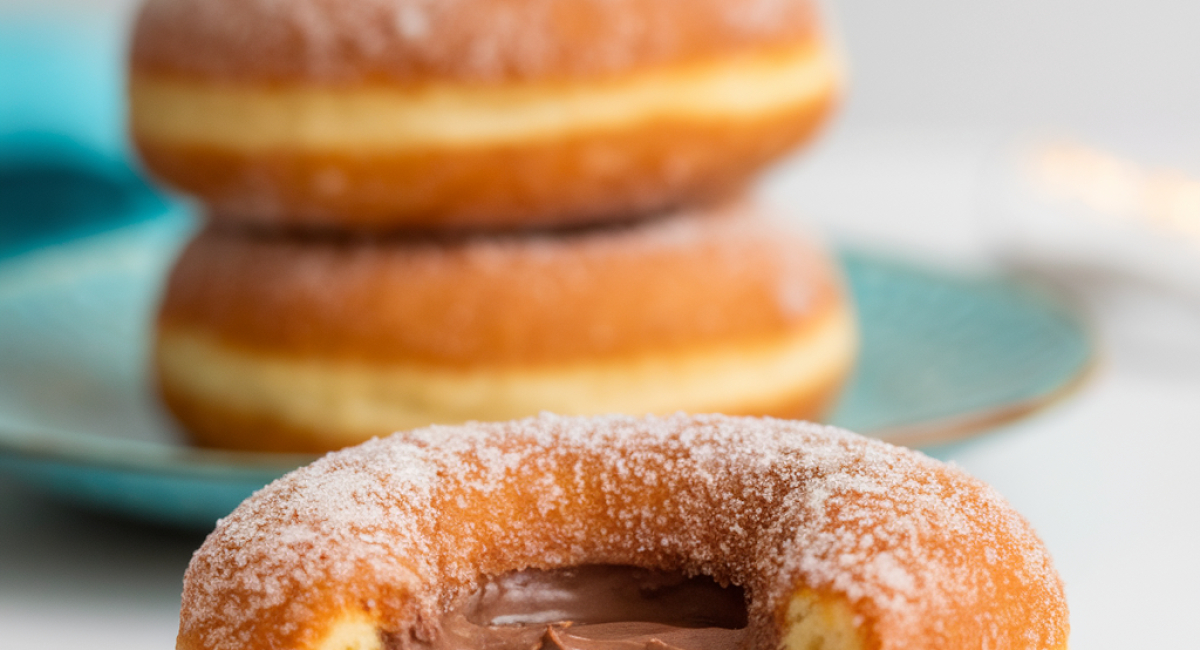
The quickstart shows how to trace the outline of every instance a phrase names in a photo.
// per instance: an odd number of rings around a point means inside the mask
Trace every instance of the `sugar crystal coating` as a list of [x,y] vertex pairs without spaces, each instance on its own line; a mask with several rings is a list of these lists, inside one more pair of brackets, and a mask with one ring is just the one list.
[[485,576],[531,567],[547,568],[592,563],[630,564],[708,574],[746,587],[759,644],[777,643],[783,612],[800,586],[848,602],[875,648],[1061,648],[1066,642],[1067,620],[1061,584],[1039,539],[994,490],[961,472],[922,455],[830,427],[782,420],[705,416],[573,418],[545,415],[521,421],[420,429],[334,453],[267,486],[222,521],[193,559],[186,577],[179,647],[221,650],[301,646],[323,632],[320,621],[358,611],[381,623],[385,635],[422,639],[436,633],[436,615]]
[[815,30],[812,0],[157,0],[146,2],[134,36],[134,65],[195,75],[247,79],[286,79],[299,77],[331,83],[377,78],[417,82],[428,77],[481,81],[624,73],[647,65],[670,64],[691,58],[726,54],[752,47],[770,47],[795,43]]
[[211,228],[202,232],[184,251],[172,272],[162,309],[165,320],[215,333],[229,344],[290,355],[353,358],[374,365],[398,359],[436,364],[557,365],[651,354],[690,353],[740,342],[774,341],[797,332],[841,305],[843,292],[834,265],[818,244],[759,205],[738,201],[664,214],[649,220],[583,230],[475,236],[329,240],[273,236]]

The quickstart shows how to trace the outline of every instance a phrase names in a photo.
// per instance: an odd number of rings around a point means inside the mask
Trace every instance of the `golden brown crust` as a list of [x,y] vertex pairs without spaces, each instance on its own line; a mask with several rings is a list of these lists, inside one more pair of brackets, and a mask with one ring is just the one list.
[[169,279],[160,313],[156,351],[159,384],[167,404],[200,444],[246,449],[325,451],[416,425],[511,418],[548,409],[571,413],[708,411],[817,418],[842,383],[854,357],[853,319],[834,264],[812,241],[770,221],[752,204],[729,203],[626,225],[558,232],[462,237],[355,239],[298,238],[208,227],[184,251]]
[[143,7],[133,32],[132,63],[134,71],[231,81],[351,83],[383,81],[408,85],[440,80],[501,83],[516,80],[591,79],[621,75],[641,69],[719,58],[733,53],[791,45],[816,33],[815,9],[811,0],[519,0],[296,0],[287,3],[261,0],[149,0]]
[[632,225],[558,233],[439,239],[324,240],[255,235],[212,228],[202,231],[183,253],[170,277],[161,308],[160,327],[205,332],[232,347],[276,355],[365,361],[374,364],[401,361],[461,368],[481,366],[551,367],[654,353],[668,354],[723,346],[730,342],[773,340],[795,332],[844,305],[841,283],[831,262],[812,242],[762,218],[751,205],[732,203]]
[[807,604],[844,609],[850,615],[820,625],[841,625],[868,650],[1063,650],[1070,630],[1063,587],[1045,548],[1031,528],[992,488],[958,470],[918,454],[837,430],[799,422],[714,416],[564,418],[548,415],[523,421],[425,429],[401,434],[329,456],[262,489],[223,521],[194,556],[185,577],[178,648],[182,650],[319,650],[335,627],[348,621],[366,626],[366,640],[396,639],[396,648],[437,634],[437,615],[486,577],[529,567],[550,568],[598,563],[623,564],[706,574],[747,588],[753,647],[804,650],[824,644],[791,644]]
[[603,222],[709,199],[743,187],[753,173],[810,137],[828,113],[838,89],[840,68],[818,31],[811,0],[437,0],[149,0],[139,17],[132,44],[131,131],[150,172],[211,206],[214,220],[278,228],[373,231],[496,229]]
[[393,151],[266,150],[243,151],[215,146],[164,143],[134,136],[146,166],[157,176],[182,190],[204,198],[214,222],[297,229],[343,229],[365,231],[499,229],[544,225],[566,225],[619,219],[719,197],[745,185],[754,173],[812,135],[828,116],[835,98],[829,93],[814,102],[763,117],[706,121],[658,120],[612,131],[590,132],[568,137],[475,147],[443,147]]

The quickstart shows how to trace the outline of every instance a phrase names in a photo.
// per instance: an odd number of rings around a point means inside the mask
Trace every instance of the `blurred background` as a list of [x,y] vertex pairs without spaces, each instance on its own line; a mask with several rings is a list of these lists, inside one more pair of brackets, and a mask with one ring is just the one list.
[[[1185,624],[1199,604],[1200,560],[1193,551],[1200,506],[1200,256],[1200,204],[1189,202],[1200,175],[1200,4],[1178,0],[1019,0],[875,2],[842,0],[827,2],[827,19],[840,36],[850,70],[849,92],[841,114],[818,143],[771,171],[761,192],[842,244],[959,269],[1017,275],[1050,287],[1089,318],[1102,356],[1090,380],[1071,400],[970,443],[931,450],[997,486],[1044,536],[1066,581],[1073,614],[1072,648],[1190,647],[1195,633]],[[53,502],[0,475],[0,628],[4,647],[166,648],[173,644],[182,571],[200,536],[109,520]],[[125,35],[135,3],[130,0],[0,0],[0,167],[31,133],[48,134],[101,160],[120,160],[129,153],[123,132],[122,73]],[[46,224],[15,223],[0,213],[0,249],[26,247]],[[1165,218],[1155,210],[1164,191],[1172,208]]]

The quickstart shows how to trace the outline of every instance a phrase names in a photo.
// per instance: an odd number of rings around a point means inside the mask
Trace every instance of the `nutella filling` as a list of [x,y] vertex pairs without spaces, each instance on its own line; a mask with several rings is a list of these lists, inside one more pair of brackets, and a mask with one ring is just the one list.
[[723,587],[709,578],[620,566],[592,565],[550,571],[526,570],[490,579],[482,588],[443,616],[440,633],[433,646],[437,650],[735,650],[746,634],[747,617],[744,593],[739,587]]

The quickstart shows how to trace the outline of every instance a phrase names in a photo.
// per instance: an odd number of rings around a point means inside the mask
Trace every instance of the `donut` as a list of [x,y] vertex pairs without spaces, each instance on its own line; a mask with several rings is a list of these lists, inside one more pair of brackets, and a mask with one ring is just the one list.
[[291,237],[207,228],[187,246],[169,277],[157,324],[156,373],[165,403],[200,445],[279,451],[329,451],[401,429],[478,420],[505,420],[551,410],[568,414],[706,412],[817,418],[832,401],[852,365],[856,342],[854,318],[835,265],[811,239],[775,222],[761,206],[735,202],[666,215],[643,222],[566,232],[461,237],[341,239]]
[[[1045,547],[1025,520],[992,488],[961,471],[920,454],[833,428],[803,422],[713,415],[658,417],[545,415],[520,421],[431,427],[376,440],[332,454],[269,485],[222,519],[195,555],[185,574],[177,650],[372,650],[460,648],[447,632],[448,617],[487,583],[520,571],[619,566],[703,576],[743,589],[746,615],[740,638],[719,647],[797,650],[1065,650],[1070,629],[1063,587]],[[575,629],[551,614],[538,620],[482,622],[483,634],[532,625],[544,628],[547,642]],[[608,646],[543,643],[540,648],[680,648],[652,640]]]
[[131,133],[147,168],[161,179],[209,204],[215,220],[277,228],[355,231],[497,229],[607,221],[729,195],[762,167],[810,137],[829,112],[839,91],[840,63],[820,32],[811,0],[294,0],[147,0],[133,31],[129,92]]

